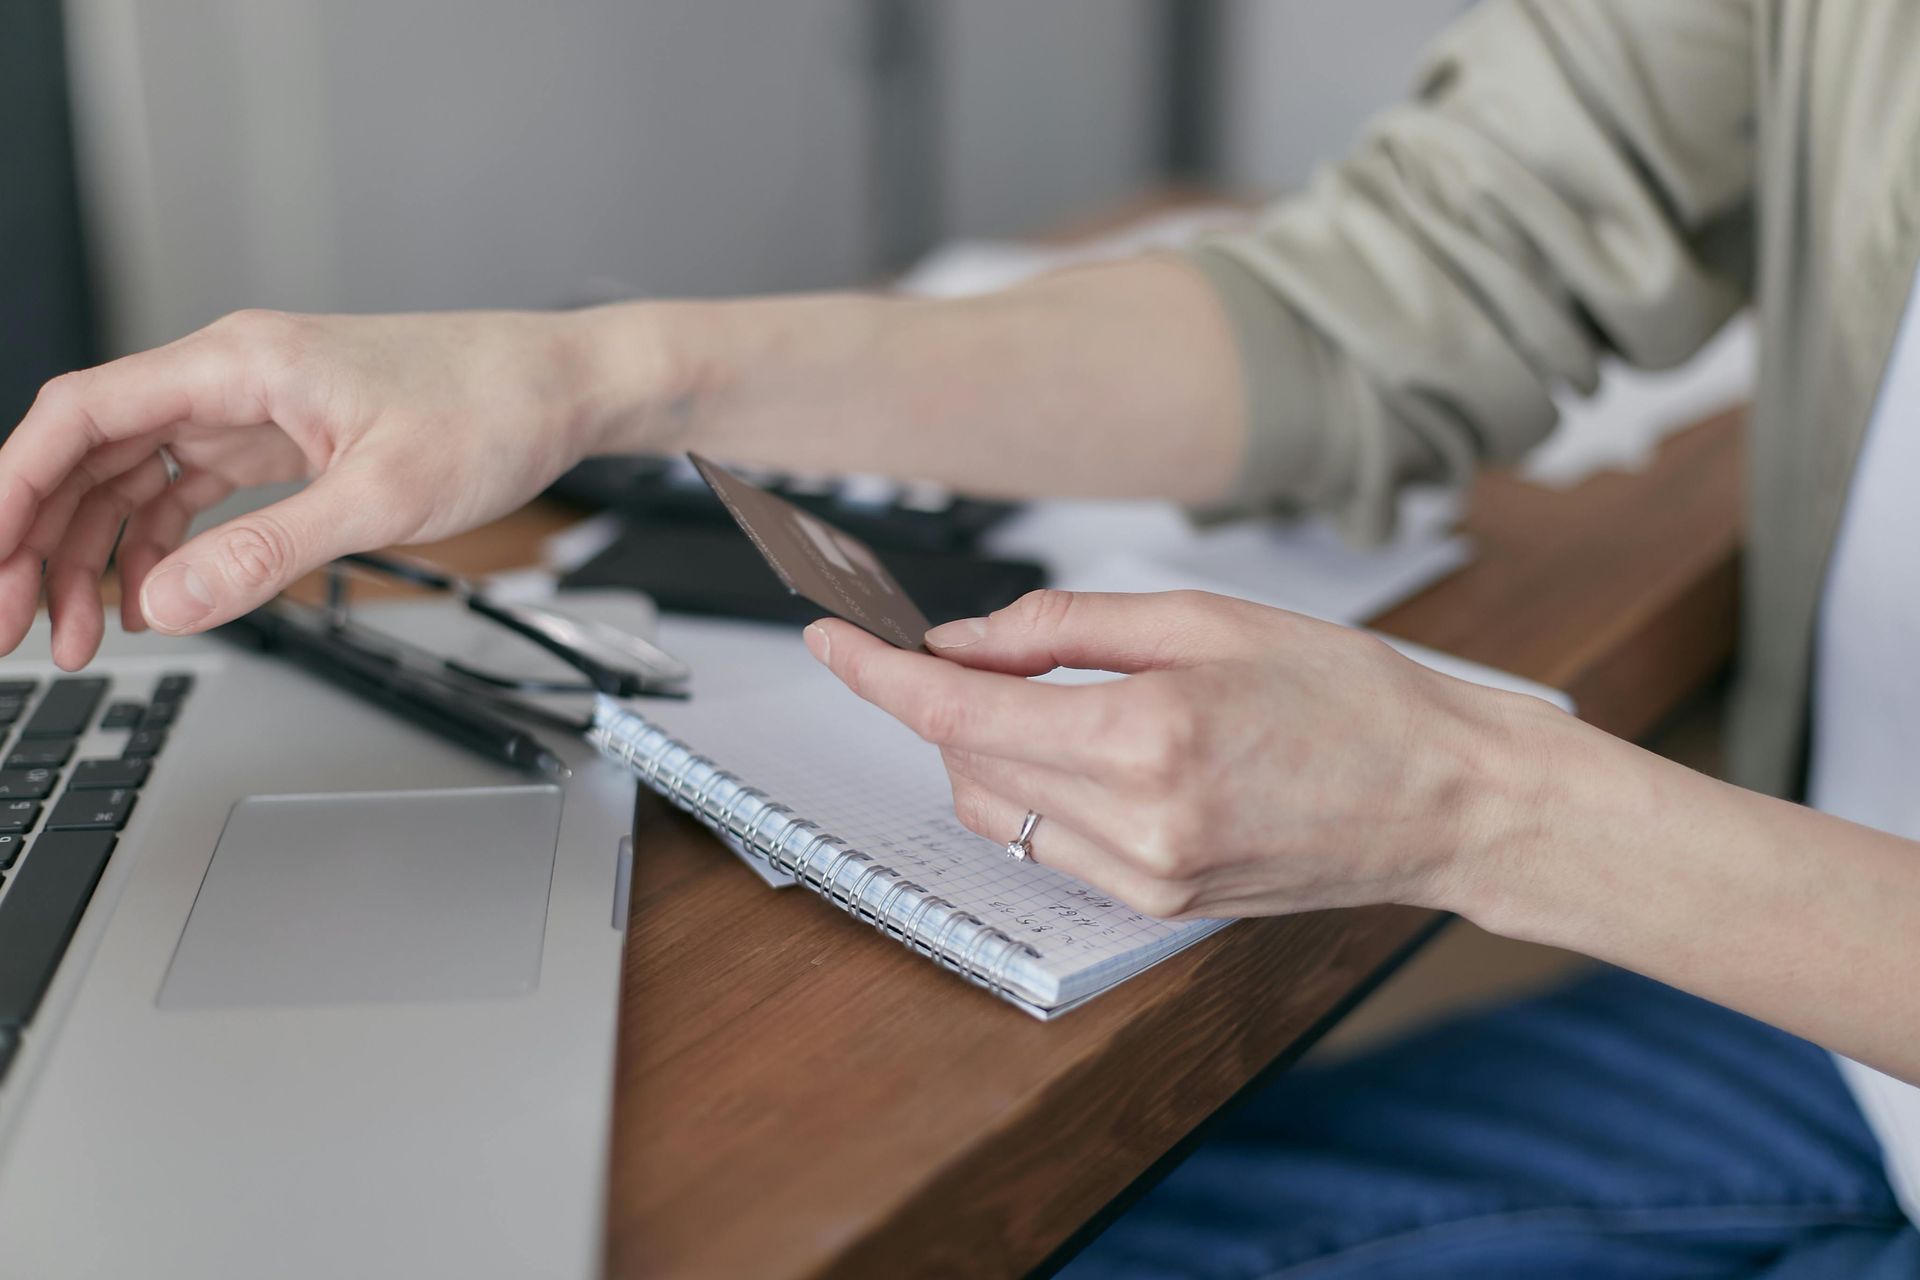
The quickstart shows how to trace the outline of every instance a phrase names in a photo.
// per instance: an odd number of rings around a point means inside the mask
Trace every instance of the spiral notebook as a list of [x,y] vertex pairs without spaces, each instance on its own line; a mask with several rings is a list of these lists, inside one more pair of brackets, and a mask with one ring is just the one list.
[[889,716],[852,696],[808,655],[790,628],[671,617],[660,624],[659,643],[695,666],[697,695],[687,703],[599,701],[592,738],[604,753],[629,765],[644,782],[699,819],[775,877],[786,876],[955,972],[1039,1017],[1051,1017],[1122,981],[1222,926],[1218,921],[1170,923],[1147,917],[1043,864],[1010,861],[1002,848],[958,824],[939,753]]
[[[856,698],[809,656],[791,628],[668,616],[657,629],[659,643],[694,666],[696,694],[690,701],[597,702],[592,737],[603,753],[629,765],[646,784],[708,825],[771,881],[792,880],[967,979],[1041,1018],[1050,1018],[1128,979],[1223,926],[1227,921],[1168,922],[1147,917],[1071,877],[1038,863],[1009,860],[1002,846],[970,832],[953,816],[950,790],[938,751],[880,710]],[[1550,691],[1423,650],[1411,655],[1456,675],[1553,696]]]

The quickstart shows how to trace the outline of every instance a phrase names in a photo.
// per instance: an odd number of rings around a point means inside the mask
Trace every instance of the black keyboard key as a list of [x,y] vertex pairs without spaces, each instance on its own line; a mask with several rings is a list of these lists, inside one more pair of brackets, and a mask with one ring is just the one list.
[[131,734],[123,751],[123,756],[127,758],[146,758],[156,755],[165,744],[166,736],[164,731],[157,729],[138,729]]
[[192,688],[193,676],[185,673],[172,673],[162,677],[157,683],[152,697],[154,702],[180,702]]
[[19,833],[0,835],[0,871],[11,869],[24,847],[24,836]]
[[119,788],[137,788],[145,783],[149,769],[149,761],[140,758],[124,759],[85,760],[76,765],[69,782],[70,790],[95,790]]
[[11,697],[24,698],[29,696],[38,688],[38,682],[33,680],[2,680],[0,684],[0,697]]
[[116,702],[110,705],[99,727],[104,730],[118,730],[135,728],[141,720],[146,710],[145,705],[135,702]]
[[25,799],[0,802],[0,834],[18,834],[30,830],[37,819],[41,808],[40,801]]
[[0,800],[31,799],[41,799],[49,794],[57,779],[57,770],[49,767],[17,768],[0,769]]
[[108,681],[103,678],[70,677],[54,680],[41,702],[23,729],[22,736],[29,738],[52,737],[74,737],[85,731],[108,687]]
[[65,764],[72,754],[75,746],[74,739],[39,739],[28,745],[22,746],[7,757],[4,768],[8,769],[45,767],[57,767]]
[[18,1041],[17,1033],[8,1028],[0,1028],[0,1080],[4,1080],[5,1074],[14,1054]]
[[140,721],[140,729],[165,730],[173,724],[177,711],[177,703],[156,701],[147,708]]
[[0,901],[0,1026],[17,1028],[30,1020],[69,942],[118,838],[109,831],[46,832],[39,837]]
[[16,721],[24,710],[25,702],[22,697],[0,695],[0,725],[9,725]]
[[54,804],[46,819],[47,832],[78,830],[103,831],[117,831],[125,824],[139,794],[130,788],[99,791],[68,791]]

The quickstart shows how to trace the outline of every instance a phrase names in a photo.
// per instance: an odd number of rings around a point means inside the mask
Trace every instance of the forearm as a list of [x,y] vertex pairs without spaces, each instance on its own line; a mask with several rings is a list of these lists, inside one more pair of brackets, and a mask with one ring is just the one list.
[[938,301],[855,294],[812,295],[727,302],[641,303],[580,313],[592,421],[586,435],[599,450],[664,452],[692,448],[739,460],[798,470],[867,471],[935,482],[973,494],[1018,498],[1045,495],[1163,497],[1196,504],[1217,500],[1231,488],[1244,448],[1243,392],[1234,339],[1206,280],[1178,261],[1148,259],[1063,273],[982,298]]
[[1576,950],[1638,971],[1753,1015],[1909,1081],[1920,1081],[1920,845],[1710,779],[1563,717],[1539,717],[1521,734],[1528,763],[1513,766],[1517,783],[1495,807],[1506,812],[1474,875],[1458,884],[1457,910],[1496,932]]

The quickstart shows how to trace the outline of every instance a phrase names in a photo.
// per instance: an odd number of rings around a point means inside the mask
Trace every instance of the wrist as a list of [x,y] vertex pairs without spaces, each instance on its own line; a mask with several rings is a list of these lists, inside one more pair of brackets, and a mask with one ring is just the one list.
[[1431,904],[1506,936],[1539,938],[1543,905],[1565,859],[1578,858],[1578,840],[1619,817],[1618,804],[1631,785],[1614,756],[1623,743],[1534,697],[1476,690],[1476,715],[1463,739],[1468,745],[1454,756],[1458,770],[1449,830],[1451,854],[1434,886]]
[[881,317],[901,302],[851,292],[723,301],[670,301],[623,304],[573,313],[568,319],[571,363],[579,372],[575,415],[584,452],[673,452],[696,446],[756,453],[793,450],[786,438],[794,421],[872,381],[886,364],[875,352]]
[[639,452],[670,452],[682,447],[710,378],[699,332],[706,324],[706,303],[635,302],[583,309],[556,316],[560,363],[567,386],[567,425],[577,456]]

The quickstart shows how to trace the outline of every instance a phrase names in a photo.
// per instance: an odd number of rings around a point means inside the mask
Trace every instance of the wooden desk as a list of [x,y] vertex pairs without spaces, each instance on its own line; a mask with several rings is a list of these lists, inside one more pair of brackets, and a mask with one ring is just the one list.
[[[1053,1024],[1040,1024],[800,892],[772,893],[689,821],[663,814],[638,837],[622,1008],[608,1216],[608,1269],[617,1276],[1014,1275],[1038,1265],[1262,1071],[1292,1059],[1444,922],[1433,912],[1390,906],[1240,923]],[[1496,473],[1478,483],[1466,523],[1479,548],[1475,563],[1377,620],[1383,630],[1569,690],[1587,719],[1625,736],[1643,734],[1726,663],[1733,641],[1741,475],[1739,422],[1729,414],[1672,438],[1647,473],[1601,476],[1570,492],[1551,492]],[[569,516],[541,505],[424,553],[469,572],[509,566]]]

